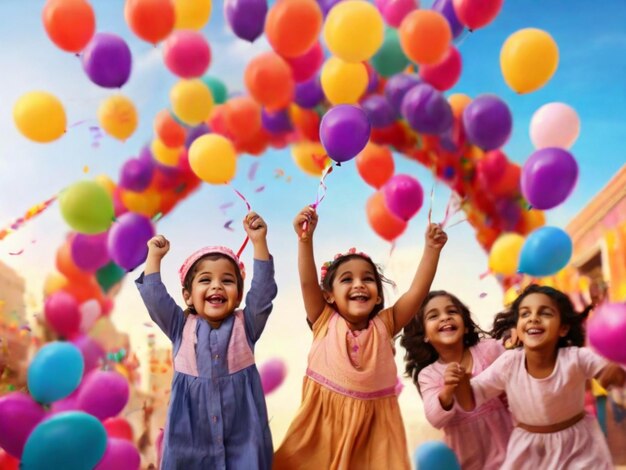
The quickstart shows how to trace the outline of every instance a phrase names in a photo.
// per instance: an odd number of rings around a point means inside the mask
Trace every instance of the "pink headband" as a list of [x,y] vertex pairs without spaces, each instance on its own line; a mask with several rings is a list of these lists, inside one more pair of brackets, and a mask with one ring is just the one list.
[[206,255],[214,253],[224,255],[233,260],[238,267],[240,271],[242,278],[245,279],[245,270],[244,265],[236,254],[230,249],[223,246],[209,246],[198,250],[187,258],[179,269],[179,274],[181,283],[184,287],[184,282],[188,272],[195,262]]
[[322,264],[320,271],[320,282],[324,282],[323,281],[331,265],[341,258],[352,255],[357,255],[367,259],[371,261],[370,256],[363,252],[357,252],[355,247],[349,249],[346,253],[339,253],[335,255],[332,261],[328,261]]

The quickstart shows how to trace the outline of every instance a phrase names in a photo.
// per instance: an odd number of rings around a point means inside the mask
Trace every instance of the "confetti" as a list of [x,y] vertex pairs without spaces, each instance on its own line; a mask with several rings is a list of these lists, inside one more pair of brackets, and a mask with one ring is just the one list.
[[232,218],[231,220],[228,220],[224,225],[224,227],[226,230],[233,231],[235,230],[231,227],[231,225],[233,222]]
[[247,175],[249,180],[251,181],[255,179],[257,171],[259,167],[260,163],[258,160],[251,165]]
[[265,185],[261,185],[263,186],[260,186],[253,191],[256,193],[262,192],[265,188]]
[[480,299],[487,297],[488,294],[486,292],[482,292],[479,294],[479,298],[482,298]]
[[227,209],[233,206],[234,204],[235,203],[231,201],[223,204],[219,206],[219,208],[225,215]]
[[22,249],[16,252],[9,252],[8,254],[13,256],[17,256],[22,254],[24,251],[24,249]]
[[83,168],[83,173],[88,173],[89,171],[89,166],[85,165]]
[[28,209],[25,215],[17,219],[6,228],[0,230],[0,240],[2,240],[7,236],[13,232],[19,229],[24,223],[45,211],[52,203],[56,200],[57,196],[53,196],[53,197],[41,203],[35,205]]
[[279,178],[285,175],[285,174],[284,170],[280,169],[275,169],[275,178]]

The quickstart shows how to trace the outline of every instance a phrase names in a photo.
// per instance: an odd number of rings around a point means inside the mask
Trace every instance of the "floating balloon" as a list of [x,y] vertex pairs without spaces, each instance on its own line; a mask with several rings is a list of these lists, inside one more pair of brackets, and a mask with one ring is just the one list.
[[391,177],[382,187],[381,191],[384,197],[385,203],[391,214],[405,221],[410,220],[419,210],[422,206],[423,202],[423,190],[421,185],[417,179],[405,174],[398,174]]
[[261,378],[262,388],[265,395],[268,395],[278,388],[283,382],[287,372],[287,367],[282,359],[274,358],[263,363],[259,368],[259,373]]
[[85,377],[78,393],[77,402],[79,409],[88,413],[101,420],[113,417],[120,413],[127,404],[129,396],[129,386],[127,380],[117,372],[97,370]]
[[244,80],[247,88],[254,99],[270,111],[276,111],[287,107],[293,99],[295,85],[289,65],[279,56],[273,52],[266,52],[256,57],[250,61],[245,71]]
[[328,166],[330,160],[326,154],[324,147],[319,143],[303,141],[298,143],[293,144],[291,148],[292,157],[297,166],[306,174],[319,178],[322,174],[324,169]]
[[261,108],[257,102],[248,96],[241,96],[230,99],[224,106],[223,109],[224,124],[226,125],[227,135],[231,136],[235,139],[244,141],[249,139],[258,132],[261,128],[262,121],[261,116]]
[[455,39],[464,31],[464,26],[459,20],[453,5],[453,0],[435,0],[432,5],[431,9],[440,13],[447,21],[451,29],[452,34]]
[[320,43],[316,42],[307,52],[300,56],[286,59],[292,71],[293,79],[298,83],[305,82],[313,78],[320,68],[324,61],[324,52]]
[[373,128],[384,128],[394,123],[398,117],[395,111],[384,96],[378,95],[371,95],[361,102],[361,106],[366,113]]
[[152,179],[154,172],[154,165],[152,161],[138,158],[130,158],[121,166],[119,183],[120,187],[129,190],[139,192],[143,191],[148,188]]
[[119,140],[124,141],[130,137],[136,130],[138,123],[137,111],[132,101],[126,97],[121,95],[114,95],[104,100],[101,104],[98,110],[98,119],[101,126],[106,133]]
[[554,102],[541,106],[533,115],[530,125],[530,137],[533,144],[537,149],[548,147],[557,147],[568,149],[574,144],[578,137],[580,130],[580,120],[575,110],[571,107],[563,103]]
[[521,235],[514,233],[502,233],[492,246],[489,255],[489,268],[491,272],[497,275],[512,276],[518,272],[518,268],[520,255],[525,239]]
[[133,443],[124,439],[108,438],[106,450],[102,458],[94,470],[135,470],[140,468],[141,459],[139,452]]
[[60,291],[53,294],[46,299],[44,307],[44,313],[47,322],[55,332],[64,337],[68,337],[78,332],[81,320],[77,302],[73,296],[63,291]]
[[506,143],[510,136],[512,129],[512,115],[507,105],[501,99],[494,95],[481,95],[473,100],[465,109],[463,113],[463,122],[465,131],[469,140],[483,150],[491,150],[499,148]]
[[210,132],[210,130],[206,124],[202,123],[188,131],[184,146],[189,149],[190,146],[197,138]]
[[128,441],[133,442],[133,429],[127,420],[121,417],[112,417],[104,420],[103,424],[110,439],[111,438],[124,439]]
[[453,123],[453,119],[451,107],[442,94],[436,90],[429,84],[422,83],[411,88],[404,97],[401,108],[402,114],[413,129],[426,134],[440,134],[451,128]]
[[170,0],[128,0],[125,2],[124,13],[125,19],[131,30],[140,38],[152,44],[156,44],[166,38],[173,30],[175,23],[175,14],[174,3]]
[[535,277],[543,277],[552,275],[556,273],[566,266],[571,257],[572,251],[572,242],[568,234],[560,228],[547,226],[538,229],[529,234],[520,254],[519,272]]
[[175,84],[170,91],[170,100],[174,114],[179,119],[184,123],[193,126],[197,125],[204,121],[208,118],[213,106],[213,98],[209,89],[201,79],[194,79],[192,80],[182,80]]
[[[105,356],[105,352],[98,343],[86,334],[81,334],[73,338],[71,343],[79,349],[84,361],[84,370],[85,374],[98,367]],[[81,329],[85,332],[91,329],[98,318],[90,318],[89,320],[90,324],[88,328],[83,329],[81,324]],[[81,305],[83,317],[84,320],[86,311],[82,307],[88,304],[99,303],[95,301],[89,301]],[[100,315],[101,311],[99,305],[97,310],[93,309],[92,311]]]
[[385,96],[393,108],[398,113],[402,112],[401,111],[402,104],[405,94],[416,85],[422,83],[417,76],[406,74],[397,74],[392,77],[386,82],[384,90]]
[[180,78],[186,79],[197,78],[202,76],[208,68],[211,60],[211,52],[208,44],[204,37],[201,33],[189,30],[182,30],[172,33],[165,41],[163,47],[164,62],[169,70]]
[[58,47],[68,52],[78,53],[87,45],[93,36],[95,31],[95,17],[92,6],[85,0],[51,0],[46,2],[43,11],[42,18],[46,32],[53,43]]
[[95,234],[103,232],[107,230],[111,224],[114,216],[112,199],[108,192],[96,182],[88,181],[80,181],[70,186],[61,192],[59,199],[61,214],[68,225],[73,229],[80,233],[89,234]]
[[469,28],[471,31],[485,26],[495,19],[503,4],[503,0],[454,0],[453,3],[455,12],[460,22]]
[[383,194],[380,191],[373,194],[368,200],[366,206],[366,211],[368,222],[374,232],[384,239],[391,242],[399,236],[406,230],[407,222],[393,215],[387,208]]
[[44,418],[46,413],[43,408],[28,395],[21,392],[13,392],[0,397],[0,446],[6,451],[14,457],[21,458],[24,446],[28,437],[32,431]]
[[391,151],[386,147],[377,145],[370,142],[356,157],[356,163],[358,172],[365,182],[371,186],[377,189],[383,185],[393,176],[395,169],[394,161]]
[[113,262],[111,262],[96,272],[96,277],[98,284],[105,293],[109,292],[112,288],[122,280],[126,273],[126,271],[119,266]]
[[71,248],[74,239],[77,234],[73,233],[67,237],[65,242],[58,249],[56,255],[56,266],[59,272],[63,274],[67,278],[74,284],[81,281],[86,277],[84,272],[74,263]]
[[438,470],[460,470],[461,467],[455,454],[444,442],[438,441],[427,441],[423,443],[416,449],[414,457],[415,467],[418,469],[432,469],[436,468]]
[[417,9],[419,6],[418,0],[386,0],[381,11],[382,15],[387,24],[395,28],[399,27],[403,19],[411,12]]
[[626,337],[626,303],[604,303],[597,308],[589,318],[587,328],[589,341],[591,345],[596,351],[609,360],[626,366]]
[[290,58],[301,56],[311,49],[316,42],[322,26],[322,12],[315,0],[291,0],[287,2],[277,2],[270,9],[265,22],[265,33],[269,43],[275,51],[283,57]]
[[363,110],[355,106],[345,104],[336,106],[327,111],[322,119],[320,127],[320,139],[329,157],[338,162],[343,162],[354,158],[366,145],[369,139],[371,127],[367,116]]
[[45,92],[30,92],[20,97],[14,106],[13,111],[13,115],[14,121],[18,129],[25,137],[36,142],[45,143],[51,142],[59,138],[65,133],[66,127],[66,117],[64,108],[61,102],[52,94]]
[[223,81],[218,78],[211,76],[203,76],[202,79],[203,83],[208,87],[212,95],[215,104],[221,104],[225,102],[227,98],[228,92],[227,88]]
[[439,91],[444,91],[453,87],[460,77],[462,68],[462,59],[460,54],[454,46],[450,46],[440,63],[432,65],[425,65],[419,68],[419,73],[420,77]]
[[253,43],[263,32],[268,9],[267,0],[224,0],[224,12],[226,19],[234,34],[238,37]]
[[287,109],[272,113],[262,109],[261,117],[263,128],[271,133],[278,134],[291,131],[293,128]]
[[572,155],[567,151],[560,148],[543,148],[533,153],[524,164],[521,177],[521,186],[523,195],[534,208],[546,210],[555,207],[565,201],[574,189],[578,176],[578,164]]
[[156,138],[151,142],[150,149],[151,153],[156,161],[162,165],[169,167],[177,167],[181,153],[183,150],[183,146],[175,148],[171,148],[166,146],[160,139]]
[[67,396],[77,388],[82,378],[84,367],[83,359],[79,350],[73,345],[68,342],[49,342],[38,351],[29,365],[27,376],[28,388],[32,397],[37,401],[44,404],[48,404]]
[[189,150],[189,161],[192,171],[202,180],[210,184],[226,184],[235,176],[236,170],[236,151],[231,141],[222,136],[214,134],[210,134],[199,137],[192,145]]
[[108,242],[108,247],[111,258],[116,264],[129,271],[135,268],[145,260],[148,252],[147,243],[155,234],[155,229],[150,219],[142,215],[130,212],[119,217],[109,232]]
[[349,63],[335,57],[330,57],[323,66],[321,74],[321,85],[327,99],[333,104],[356,104],[366,90],[368,82],[368,75],[366,67],[361,63]]
[[126,83],[130,76],[131,71],[132,59],[131,51],[125,41],[119,36],[109,33],[96,33],[93,38],[83,52],[81,58],[84,71],[92,82],[104,88],[120,88]]
[[448,101],[452,109],[453,115],[456,119],[460,119],[466,107],[471,103],[472,99],[468,96],[464,94],[459,93],[455,93],[448,97]]
[[212,0],[174,0],[175,16],[175,29],[184,29],[199,30],[203,28],[210,18],[212,7]]
[[389,27],[385,32],[383,43],[381,47],[371,59],[371,64],[376,71],[383,77],[389,77],[401,72],[406,68],[409,62],[402,49],[397,31]]
[[414,10],[405,17],[399,29],[400,42],[403,50],[407,57],[413,61],[421,65],[429,65],[438,63],[443,59],[449,47],[452,36],[449,24],[441,14],[435,11],[429,10]]

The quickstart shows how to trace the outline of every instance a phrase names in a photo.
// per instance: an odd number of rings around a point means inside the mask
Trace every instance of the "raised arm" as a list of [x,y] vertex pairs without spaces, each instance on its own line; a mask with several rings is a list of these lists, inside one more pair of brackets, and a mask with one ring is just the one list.
[[395,328],[394,334],[400,331],[411,319],[415,315],[429,291],[436,272],[441,250],[447,241],[447,235],[438,224],[430,224],[426,233],[426,240],[423,254],[419,265],[413,280],[409,288],[396,302],[393,307],[394,322]]
[[295,218],[293,224],[295,230],[298,236],[298,267],[300,282],[307,318],[310,323],[314,324],[326,306],[326,302],[319,284],[313,249],[313,234],[318,221],[318,216],[314,208],[307,205]]
[[161,262],[164,256],[166,255],[170,248],[170,242],[162,235],[156,235],[147,242],[148,252],[146,262],[144,269],[144,275],[147,276],[147,275],[161,271]]

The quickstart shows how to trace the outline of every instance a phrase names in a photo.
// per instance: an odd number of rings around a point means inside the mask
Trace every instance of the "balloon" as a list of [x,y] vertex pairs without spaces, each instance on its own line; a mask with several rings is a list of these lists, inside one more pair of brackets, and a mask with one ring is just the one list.
[[440,13],[447,21],[451,29],[452,34],[455,39],[463,32],[464,28],[463,24],[459,20],[455,11],[453,3],[453,0],[436,0],[432,5],[431,9]]
[[81,0],[48,0],[44,6],[42,17],[46,32],[53,43],[58,47],[68,52],[78,53],[88,44],[95,32],[95,17],[93,9],[87,1]]
[[368,82],[368,75],[366,67],[361,63],[349,63],[335,57],[330,57],[323,66],[321,73],[321,85],[327,99],[333,104],[356,104],[366,90]]
[[366,145],[369,139],[371,127],[367,116],[363,110],[355,106],[344,104],[333,107],[327,112],[322,119],[320,127],[320,139],[329,157],[338,162],[342,162],[347,161],[355,157]]
[[543,211],[533,209],[533,210],[522,211],[520,219],[518,225],[515,229],[519,234],[525,235],[544,225],[545,225],[545,216]]
[[326,17],[332,8],[338,3],[342,1],[343,0],[317,0],[317,2],[322,10],[324,17]]
[[391,242],[403,233],[407,226],[407,222],[390,213],[385,204],[385,198],[380,191],[371,195],[366,204],[366,210],[368,222],[371,228],[380,236],[386,240]]
[[59,198],[59,202],[61,213],[65,221],[71,228],[80,233],[89,234],[95,234],[107,231],[113,220],[113,205],[111,197],[103,187],[96,183],[91,181],[80,181],[70,186],[61,192]]
[[212,8],[212,0],[174,0],[175,16],[175,29],[185,29],[198,30],[202,29],[209,20]]
[[211,52],[208,44],[203,35],[199,32],[188,30],[179,30],[168,36],[163,45],[163,55],[165,64],[170,71],[181,78],[188,79],[200,77],[203,75],[209,66],[211,58]]
[[122,166],[120,171],[119,186],[122,188],[138,192],[144,191],[149,186],[154,174],[154,165],[151,160],[136,158],[129,158]]
[[182,80],[175,84],[170,91],[170,100],[173,112],[176,117],[184,123],[193,126],[197,125],[204,121],[209,117],[213,104],[213,99],[209,89],[201,79],[194,79],[192,80]]
[[118,373],[113,371],[107,371],[95,370],[85,377],[78,394],[77,403],[80,409],[92,415],[101,420],[115,416],[122,411],[128,401],[129,395],[129,387],[128,383],[124,377]]
[[425,65],[419,68],[419,73],[420,77],[439,91],[444,91],[453,87],[457,82],[460,77],[462,68],[462,59],[460,54],[454,46],[450,46],[440,63],[432,65]]
[[270,111],[276,111],[287,107],[293,98],[295,85],[289,65],[279,56],[273,52],[266,52],[259,55],[250,61],[245,71],[244,80],[247,88],[254,99],[265,107]]
[[98,110],[98,118],[100,125],[107,134],[119,140],[124,141],[134,133],[137,127],[138,121],[137,111],[132,101],[124,96],[120,95],[115,95],[103,100]]
[[191,145],[197,138],[210,132],[209,128],[206,124],[202,123],[201,124],[189,130],[185,142],[185,148],[189,148]]
[[63,275],[59,273],[53,272],[48,274],[44,282],[44,289],[43,287],[44,294],[44,298],[60,290],[64,289],[68,284],[68,279]]
[[[80,350],[84,361],[84,371],[87,373],[98,367],[105,356],[105,352],[100,345],[86,334],[82,334],[73,338],[71,342]],[[94,300],[93,301],[89,301],[81,305],[82,307],[88,304],[99,303]],[[97,318],[90,319],[91,323],[88,329],[91,329]],[[98,312],[100,311],[100,307],[98,305]]]
[[361,62],[367,60],[373,56],[383,43],[384,29],[384,24],[380,14],[374,6],[364,0],[349,0],[339,3],[330,10],[323,27],[323,35],[327,46],[331,53],[346,62]]
[[263,32],[268,8],[267,4],[267,0],[224,0],[224,12],[226,19],[234,34],[240,38],[253,43]]
[[596,351],[609,360],[626,366],[626,343],[623,338],[626,338],[626,303],[604,303],[599,306],[589,318],[587,328],[589,341],[591,345]]
[[387,0],[384,4],[384,6],[381,11],[383,17],[387,24],[395,28],[399,27],[402,21],[411,11],[416,10],[419,6],[418,0]]
[[520,254],[519,272],[527,274],[534,277],[543,277],[552,275],[556,273],[566,266],[571,257],[572,251],[572,243],[568,234],[560,228],[547,226],[538,229],[529,234]]
[[80,470],[91,469],[98,463],[104,454],[106,447],[106,433],[103,426],[96,418],[81,412],[70,411],[57,414],[39,424],[31,434],[25,445],[21,464],[23,468],[34,469],[49,469]]
[[503,0],[453,0],[454,9],[457,16],[461,23],[468,27],[471,31],[485,26],[491,22],[498,14],[503,4]]
[[64,337],[68,337],[74,334],[79,330],[80,322],[80,314],[78,309],[78,305],[74,297],[64,291],[60,291],[53,294],[46,299],[44,307],[44,312],[46,320],[55,332]]
[[124,13],[125,19],[131,30],[140,38],[152,44],[156,44],[167,37],[172,32],[175,22],[175,15],[174,4],[169,0],[128,0],[125,2]]
[[450,106],[441,93],[436,90],[430,85],[424,83],[415,86],[407,92],[402,102],[402,114],[412,128],[420,132],[427,134],[440,134],[451,128],[453,121],[452,111]]
[[119,36],[109,33],[96,33],[83,52],[81,59],[84,71],[92,82],[104,88],[120,88],[126,83],[130,76],[131,71],[132,57],[130,50],[124,39]]
[[386,147],[377,145],[370,142],[366,146],[356,157],[356,163],[358,172],[365,182],[371,186],[377,189],[387,182],[392,176],[395,170],[393,157],[391,151]]
[[544,148],[534,152],[528,159],[524,165],[521,177],[521,186],[523,195],[533,207],[540,209],[550,209],[562,203],[572,192],[578,178],[578,164],[572,155],[565,150],[558,148]]
[[113,262],[111,262],[96,272],[96,277],[98,284],[102,289],[105,294],[110,291],[112,287],[119,283],[123,278],[126,273],[126,271]]
[[301,56],[311,49],[316,42],[322,26],[322,12],[315,0],[291,0],[287,2],[277,2],[270,9],[265,22],[265,34],[269,43],[276,52],[283,57],[290,58]]
[[140,456],[139,452],[132,442],[124,439],[108,438],[107,445],[104,455],[94,470],[136,470],[140,468]]
[[405,17],[399,29],[400,42],[403,50],[407,57],[413,61],[421,65],[426,65],[439,63],[444,57],[449,47],[452,36],[449,24],[441,14],[435,11],[429,10],[414,10]]
[[229,100],[224,106],[224,121],[228,134],[239,140],[245,140],[249,139],[261,129],[262,120],[261,117],[261,109],[258,103],[248,96],[241,96]]
[[112,196],[116,186],[112,179],[106,175],[102,174],[95,177],[94,181],[106,190],[108,194]]
[[532,28],[526,28],[518,31],[509,36],[503,45],[500,54],[500,64],[503,76],[508,86],[518,93],[528,93],[543,87],[550,79],[557,69],[559,58],[558,46],[554,40],[547,32]]
[[147,243],[155,234],[155,229],[149,218],[135,213],[129,212],[119,217],[109,232],[108,243],[108,247],[111,258],[116,264],[129,271],[135,268],[145,260],[148,252]]
[[405,94],[416,85],[420,84],[421,82],[416,76],[408,74],[397,74],[390,78],[385,85],[384,93],[391,106],[395,109],[397,113],[401,112],[402,104]]
[[236,170],[236,151],[231,141],[222,136],[214,134],[209,134],[200,137],[192,144],[189,150],[189,161],[192,171],[202,180],[210,184],[223,184],[227,183],[235,176]]
[[19,470],[19,460],[14,457],[8,453],[4,450],[0,448],[0,468],[3,470]]
[[93,272],[106,264],[109,260],[108,253],[106,247],[107,232],[96,235],[91,235],[77,234],[73,238],[70,246],[71,256],[74,263],[81,271],[88,272]]
[[454,453],[444,442],[438,441],[426,441],[419,446],[416,450],[414,456],[415,467],[420,470],[425,469],[450,470],[461,470],[461,467]]
[[[163,193],[158,190],[153,188],[144,191],[140,193],[124,190],[120,191],[119,196],[122,202],[129,211],[151,218],[156,215],[159,211]],[[177,167],[171,167],[175,169]]]
[[489,270],[495,274],[506,276],[514,276],[518,271],[518,267],[520,255],[525,239],[520,235],[516,233],[502,233],[492,246],[489,255]]
[[51,142],[59,138],[65,133],[66,127],[66,117],[64,108],[61,102],[52,94],[45,92],[30,92],[20,97],[13,107],[13,118],[17,128],[25,137],[33,141],[43,143]]
[[395,111],[384,96],[378,95],[371,95],[360,104],[366,113],[373,128],[384,128],[394,123],[397,119],[397,115]]
[[287,367],[282,359],[274,358],[263,363],[259,368],[259,372],[261,379],[262,386],[264,394],[267,395],[271,393],[279,387],[283,382],[287,372]]
[[290,120],[289,114],[287,110],[283,110],[273,113],[269,112],[263,109],[261,115],[262,124],[264,129],[271,133],[277,134],[294,130]]
[[43,408],[28,395],[21,392],[12,392],[0,397],[0,446],[14,457],[21,458],[23,449],[26,441],[29,435],[39,422],[43,420],[46,414]]
[[455,119],[461,119],[464,109],[473,101],[470,97],[464,94],[458,93],[449,96],[448,101],[452,109],[453,115]]
[[366,91],[368,93],[373,93],[377,92],[379,83],[380,81],[378,73],[374,69],[369,62],[364,62],[368,75],[368,83]]
[[317,113],[311,110],[302,109],[294,105],[290,107],[290,113],[293,124],[300,136],[306,140],[313,142],[319,142],[319,136],[320,118]]
[[110,438],[124,439],[128,441],[133,442],[133,429],[127,420],[121,417],[112,417],[104,420],[103,424],[107,433]]
[[497,215],[497,219],[493,223],[494,225],[506,231],[513,231],[520,221],[521,217],[521,207],[519,202],[515,199],[504,198],[496,201],[495,204],[495,211]]
[[315,76],[324,61],[324,52],[320,43],[316,42],[309,50],[302,55],[292,58],[285,58],[290,67],[292,72],[293,78],[297,83],[305,82]]
[[405,221],[410,220],[419,210],[422,206],[423,202],[423,190],[421,185],[417,179],[405,174],[398,174],[391,177],[384,185],[381,190],[384,197],[385,203],[390,213]]
[[29,365],[27,375],[28,388],[33,398],[40,403],[48,404],[71,394],[78,386],[82,378],[84,367],[83,359],[79,350],[69,342],[49,342],[38,351]]
[[473,100],[465,109],[463,113],[463,122],[465,131],[468,138],[472,143],[485,150],[491,150],[499,148],[507,142],[510,136],[512,129],[512,115],[507,105],[501,99],[494,95],[481,95]]
[[320,81],[317,77],[315,77],[303,83],[297,83],[295,90],[295,95],[294,100],[297,105],[303,108],[310,109],[315,107],[323,101],[325,97]]
[[[81,320],[79,329],[82,333],[89,331],[93,325],[95,323],[102,313],[102,308],[99,301],[95,299],[92,299],[87,301],[80,304],[79,309]],[[88,370],[87,362],[85,362],[85,371],[89,371]],[[81,351],[85,360],[86,361],[85,355],[83,350],[81,348]],[[79,347],[73,340],[72,342]]]
[[303,141],[292,145],[291,150],[293,159],[297,166],[306,174],[319,178],[330,162],[323,147],[320,143]]
[[201,79],[211,92],[215,104],[221,104],[225,102],[227,98],[228,92],[225,84],[218,78],[211,76],[205,76]]
[[544,105],[535,112],[531,120],[530,127],[530,137],[533,144],[537,149],[548,147],[557,147],[568,149],[574,144],[578,137],[580,130],[580,120],[575,110],[571,107],[563,103],[554,102]]
[[176,167],[178,164],[180,156],[183,151],[183,146],[173,148],[166,146],[160,139],[156,138],[151,142],[150,149],[151,153],[156,161],[162,165],[168,167]]
[[[376,71],[383,77],[389,77],[401,72],[407,67],[409,61],[402,50],[397,30],[389,28],[385,32],[383,43],[379,50],[371,59],[371,64]],[[416,0],[408,0],[413,2]]]

